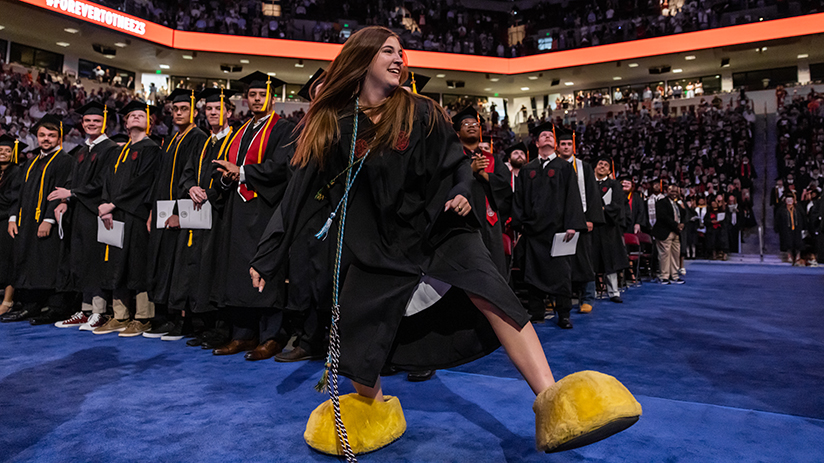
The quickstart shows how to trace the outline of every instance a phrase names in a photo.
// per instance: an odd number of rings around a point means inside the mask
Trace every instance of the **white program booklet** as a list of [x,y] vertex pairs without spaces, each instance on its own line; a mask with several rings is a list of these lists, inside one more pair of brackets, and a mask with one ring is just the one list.
[[212,221],[211,205],[208,201],[204,202],[199,210],[195,209],[194,202],[190,199],[182,199],[178,201],[178,212],[181,228],[186,229],[211,229]]
[[566,256],[575,254],[580,233],[581,232],[576,232],[574,236],[570,241],[566,242],[563,241],[566,234],[567,233],[564,232],[555,234],[551,251],[551,256],[554,257]]
[[602,196],[604,204],[605,205],[610,205],[612,201],[612,198],[613,192],[612,188],[609,188],[606,193]]
[[113,226],[111,230],[107,230],[105,227],[102,219],[98,216],[97,220],[98,224],[97,235],[97,241],[101,243],[117,247],[122,249],[124,244],[124,222],[120,221],[113,221]]
[[726,214],[722,212],[718,213],[717,214],[717,220],[720,222],[724,221],[726,216]]
[[166,221],[173,215],[174,207],[177,201],[171,200],[158,200],[157,203],[157,207],[156,228],[161,229],[166,228]]

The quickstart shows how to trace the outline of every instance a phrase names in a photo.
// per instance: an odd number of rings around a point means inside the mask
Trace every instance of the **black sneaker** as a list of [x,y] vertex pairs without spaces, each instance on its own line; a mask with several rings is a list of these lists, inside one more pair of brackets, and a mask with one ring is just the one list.
[[660,281],[659,279],[659,284],[664,285],[669,285],[670,283],[671,282],[667,279],[661,279]]
[[679,279],[675,279],[671,280],[671,283],[674,284],[679,284],[677,285],[685,284],[685,280],[678,278]]
[[184,336],[183,331],[183,327],[184,325],[182,321],[174,324],[174,327],[166,334],[161,336],[161,340],[166,341],[177,341],[183,339]]
[[146,332],[143,332],[143,336],[149,338],[160,338],[165,335],[169,333],[175,326],[175,322],[167,321],[158,326],[154,327],[150,330]]

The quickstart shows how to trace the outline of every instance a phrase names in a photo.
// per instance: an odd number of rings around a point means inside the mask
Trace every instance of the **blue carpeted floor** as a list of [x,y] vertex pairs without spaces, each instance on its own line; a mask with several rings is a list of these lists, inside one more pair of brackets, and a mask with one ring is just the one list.
[[[824,271],[783,267],[692,263],[684,286],[645,285],[625,293],[623,306],[601,301],[590,315],[573,314],[574,330],[564,332],[550,323],[536,326],[557,378],[584,368],[615,375],[634,393],[645,409],[641,421],[626,432],[585,448],[550,456],[534,451],[533,395],[501,350],[471,364],[440,373],[426,383],[406,383],[403,374],[383,379],[386,392],[400,397],[408,423],[406,436],[383,450],[361,457],[361,461],[461,462],[536,461],[561,462],[759,461],[782,462],[823,461],[824,425]],[[312,390],[322,368],[321,362],[286,364],[245,362],[241,356],[221,357],[182,344],[139,338],[126,339],[17,323],[0,325],[0,461],[186,461],[209,462],[254,461],[338,461],[310,450],[301,438],[308,415],[325,397]]]

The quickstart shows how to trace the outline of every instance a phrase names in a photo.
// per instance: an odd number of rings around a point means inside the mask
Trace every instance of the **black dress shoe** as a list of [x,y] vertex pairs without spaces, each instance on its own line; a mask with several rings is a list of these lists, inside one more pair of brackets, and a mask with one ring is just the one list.
[[284,363],[311,360],[320,360],[324,358],[323,354],[319,355],[306,350],[299,346],[298,346],[288,352],[280,352],[274,356],[274,361]]
[[568,317],[564,317],[562,318],[558,318],[556,322],[557,326],[558,326],[563,329],[572,329],[573,327],[572,323]]
[[25,309],[19,311],[6,313],[0,320],[2,322],[16,322],[25,320],[40,315],[40,311],[38,310]]
[[380,376],[392,376],[399,373],[401,370],[394,366],[390,365],[385,365],[382,369],[380,373]]
[[67,317],[63,315],[59,315],[51,312],[47,312],[37,316],[29,318],[29,323],[34,326],[52,324],[62,320],[65,320]]
[[612,296],[614,297],[610,297],[610,301],[616,303],[623,303],[623,301],[621,297],[619,296]]
[[187,346],[194,347],[201,346],[203,342],[202,338],[198,336],[188,340],[186,343]]
[[421,382],[426,381],[432,378],[435,374],[435,370],[421,370],[419,371],[414,371],[408,372],[407,376],[407,380],[411,382]]

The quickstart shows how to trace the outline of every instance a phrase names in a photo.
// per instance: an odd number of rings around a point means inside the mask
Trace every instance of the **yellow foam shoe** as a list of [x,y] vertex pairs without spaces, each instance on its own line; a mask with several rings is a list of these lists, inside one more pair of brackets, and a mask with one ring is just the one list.
[[569,450],[594,443],[630,427],[638,420],[642,413],[641,406],[630,392],[614,377],[593,371],[582,371],[567,376],[540,393],[533,404],[533,409],[536,415],[536,444],[538,449],[548,453]]
[[592,305],[585,303],[580,305],[580,313],[589,313],[592,311],[593,307]]
[[[398,397],[384,396],[384,402],[378,402],[355,393],[340,396],[341,414],[350,445],[355,454],[361,454],[377,450],[393,442],[402,436],[406,429],[406,422]],[[305,442],[316,451],[331,455],[344,455],[342,446],[338,439],[335,427],[334,412],[331,400],[326,400],[311,413],[304,435]]]

